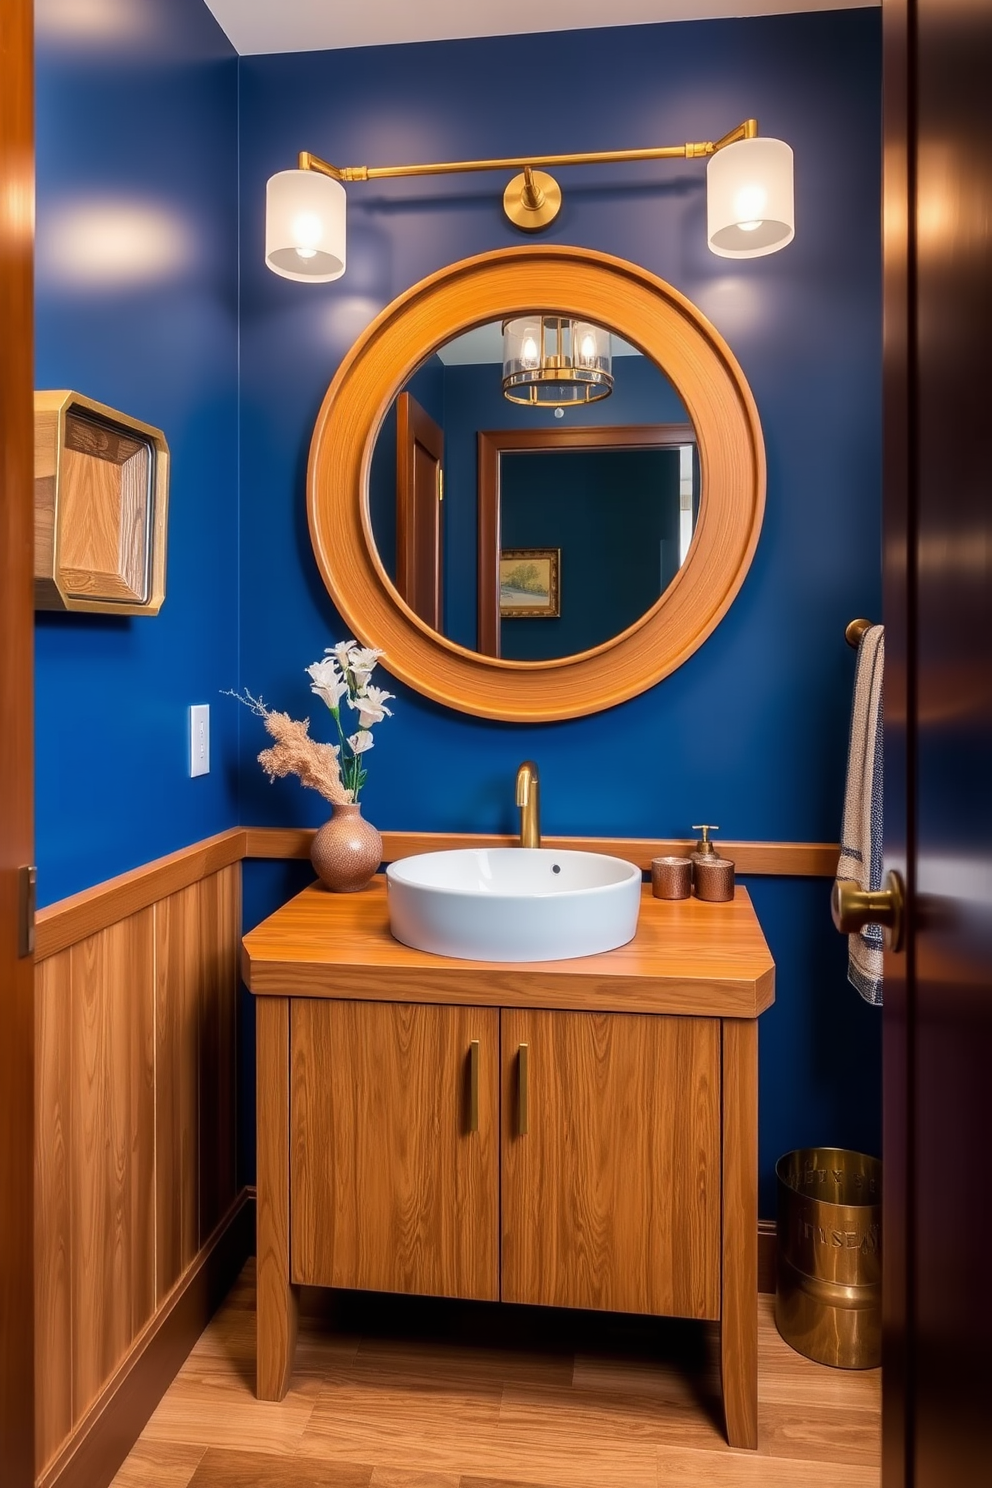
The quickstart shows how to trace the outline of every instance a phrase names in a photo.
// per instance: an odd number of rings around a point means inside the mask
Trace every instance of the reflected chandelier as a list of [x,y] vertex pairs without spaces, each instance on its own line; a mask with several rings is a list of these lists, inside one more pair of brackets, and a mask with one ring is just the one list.
[[593,402],[608,396],[613,390],[611,342],[609,332],[588,322],[549,314],[534,314],[503,322],[503,394],[511,402],[536,406],[559,407]]

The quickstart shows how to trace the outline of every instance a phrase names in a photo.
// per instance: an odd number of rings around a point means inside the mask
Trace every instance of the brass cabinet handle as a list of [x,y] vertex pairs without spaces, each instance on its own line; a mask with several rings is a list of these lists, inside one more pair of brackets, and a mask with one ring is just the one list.
[[843,934],[853,934],[870,924],[879,924],[885,929],[885,944],[890,951],[897,952],[902,949],[904,939],[905,891],[901,876],[896,871],[888,871],[884,889],[872,892],[864,891],[854,880],[838,880],[834,883],[831,899],[831,911],[835,927]]
[[470,1133],[476,1133],[479,1129],[479,1086],[480,1044],[479,1040],[472,1040],[469,1049],[469,1121],[468,1128]]
[[527,1135],[529,1130],[529,1047],[527,1043],[521,1043],[518,1050],[518,1136]]

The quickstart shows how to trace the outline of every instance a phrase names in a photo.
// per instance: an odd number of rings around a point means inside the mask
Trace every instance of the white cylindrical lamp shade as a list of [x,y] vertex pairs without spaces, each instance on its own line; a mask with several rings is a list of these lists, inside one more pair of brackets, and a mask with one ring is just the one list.
[[748,258],[766,255],[784,247],[794,238],[793,150],[784,142],[773,138],[757,137],[740,141],[720,149],[710,157],[707,168],[707,238],[710,249],[717,255],[730,258]]
[[346,269],[346,194],[340,182],[311,170],[286,170],[271,177],[267,182],[265,257],[266,264],[276,274],[297,281],[328,282],[339,278]]

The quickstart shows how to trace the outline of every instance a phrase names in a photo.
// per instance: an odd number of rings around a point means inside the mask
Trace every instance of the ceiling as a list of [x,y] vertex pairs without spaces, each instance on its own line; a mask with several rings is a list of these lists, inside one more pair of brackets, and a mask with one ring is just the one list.
[[205,0],[238,53],[246,55],[352,47],[685,20],[855,8],[878,4],[881,0],[614,0],[607,6],[600,0],[569,0],[568,6],[555,6],[562,23],[556,25],[545,8],[531,0],[395,0]]

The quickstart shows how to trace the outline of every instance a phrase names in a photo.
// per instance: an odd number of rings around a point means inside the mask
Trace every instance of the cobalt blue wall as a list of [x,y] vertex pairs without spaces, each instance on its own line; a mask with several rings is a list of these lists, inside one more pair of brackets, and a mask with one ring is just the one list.
[[[237,686],[237,58],[201,0],[118,0],[101,26],[101,8],[38,1],[36,387],[76,389],[164,429],[172,454],[166,601],[158,618],[39,614],[36,633],[37,849],[40,900],[44,904],[236,823],[237,718],[218,704],[220,688]],[[207,777],[188,779],[187,708],[202,701],[211,704],[212,770]]]
[[[322,586],[311,553],[305,517],[304,472],[310,432],[327,383],[355,335],[400,291],[453,259],[522,241],[499,210],[504,177],[443,178],[349,186],[349,269],[338,283],[305,287],[269,274],[263,266],[263,183],[306,147],[344,165],[592,150],[715,136],[750,115],[795,148],[797,237],[786,252],[746,263],[718,259],[705,248],[704,168],[695,162],[564,171],[565,208],[545,239],[601,249],[647,265],[696,302],[729,340],[754,390],[766,438],[769,473],[767,515],[752,571],[724,623],[683,668],[643,696],[592,718],[543,727],[504,726],[451,713],[396,684],[395,718],[379,731],[365,796],[368,816],[383,827],[481,831],[513,828],[513,770],[528,755],[541,762],[545,829],[551,832],[683,836],[695,820],[718,821],[728,838],[837,840],[854,660],[842,633],[852,615],[880,613],[880,23],[877,9],[714,21],[241,59],[242,263],[242,682],[278,707],[316,715],[302,669],[346,633]],[[878,1150],[879,1019],[845,983],[844,945],[829,926],[825,882],[759,879],[751,885],[779,970],[777,1006],[761,1021],[762,1210],[773,1211],[773,1160],[789,1147],[823,1140]],[[243,730],[243,819],[258,823],[318,823],[324,803],[289,780],[270,787],[253,761],[262,738]],[[591,108],[546,109],[527,102],[553,79],[569,79],[568,96]],[[260,871],[249,893],[257,909],[266,907]]]
[[639,619],[655,603],[662,589],[662,541],[666,546],[665,584],[677,570],[680,499],[680,456],[676,450],[572,451],[552,459],[540,453],[517,451],[501,458],[500,541],[504,549],[560,548],[559,616],[506,618],[499,623],[501,656],[516,660],[538,660],[578,654],[616,636]]

